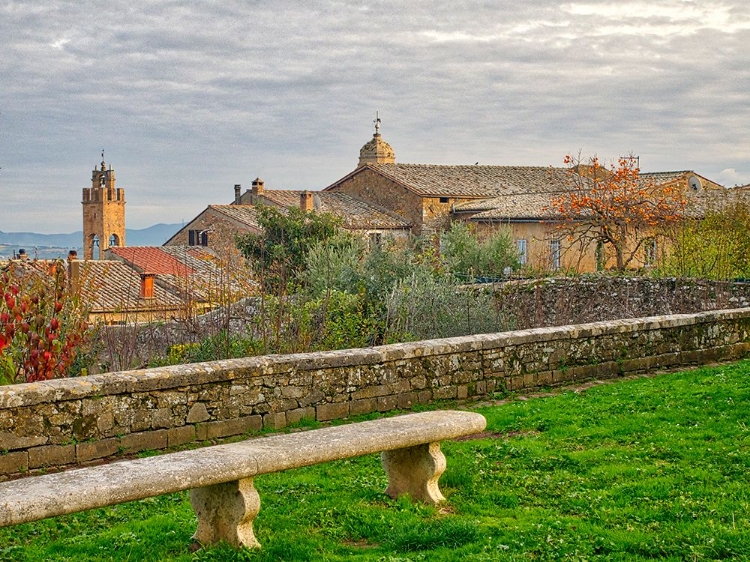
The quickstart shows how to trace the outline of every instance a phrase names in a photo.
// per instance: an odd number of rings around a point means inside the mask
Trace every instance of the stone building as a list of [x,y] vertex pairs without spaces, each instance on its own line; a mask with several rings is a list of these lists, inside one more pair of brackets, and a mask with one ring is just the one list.
[[386,208],[343,193],[330,193],[306,190],[286,190],[266,189],[263,180],[256,178],[252,183],[252,188],[243,194],[240,185],[235,185],[235,199],[230,205],[210,205],[166,242],[165,246],[179,245],[206,246],[220,252],[229,250],[235,246],[235,236],[249,233],[260,234],[262,229],[258,222],[258,206],[270,206],[283,210],[297,207],[307,212],[313,211],[331,214],[340,219],[343,228],[378,244],[384,238],[405,239],[411,231],[411,224],[402,216]]
[[83,189],[82,201],[83,209],[83,260],[103,258],[103,252],[112,246],[125,246],[125,189],[115,187],[116,180],[114,171],[111,166],[107,167],[103,152],[100,170],[95,167],[92,173],[92,187]]
[[257,209],[251,205],[242,205],[228,204],[226,205],[210,205],[189,222],[169,239],[165,242],[164,247],[179,246],[201,246],[211,248],[217,252],[224,253],[231,251],[235,246],[235,236],[250,233],[258,234],[263,230],[258,221]]
[[[523,263],[537,270],[574,269],[583,273],[609,266],[595,248],[577,246],[561,236],[557,229],[560,219],[550,212],[553,200],[571,189],[570,171],[567,167],[529,166],[400,164],[396,162],[395,151],[380,133],[381,121],[376,117],[373,137],[360,149],[357,168],[320,191],[267,189],[260,177],[253,181],[252,189],[242,193],[241,185],[235,185],[234,200],[230,205],[211,205],[166,243],[209,246],[232,245],[236,233],[261,232],[257,219],[257,205],[269,205],[284,209],[300,206],[304,210],[329,212],[341,218],[345,228],[377,242],[384,238],[403,239],[410,235],[430,236],[449,228],[452,221],[465,221],[473,225],[480,236],[485,236],[501,227],[510,228]],[[642,180],[664,187],[675,187],[689,199],[704,200],[725,188],[691,171],[641,173]],[[649,264],[658,251],[652,244],[643,255],[639,265]],[[586,181],[585,169],[580,175]]]

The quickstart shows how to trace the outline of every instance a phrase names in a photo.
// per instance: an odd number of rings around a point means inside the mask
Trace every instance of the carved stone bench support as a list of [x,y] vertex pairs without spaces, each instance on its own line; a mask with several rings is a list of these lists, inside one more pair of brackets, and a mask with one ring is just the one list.
[[445,500],[438,486],[438,479],[446,469],[446,460],[441,450],[438,442],[427,444],[421,444],[413,447],[383,452],[381,458],[383,467],[389,479],[389,484],[385,493],[394,498],[407,493],[412,499],[433,505]]
[[204,545],[224,541],[236,547],[260,548],[260,544],[254,536],[253,522],[260,509],[260,498],[253,484],[253,477],[194,489],[190,493],[191,503],[198,519],[198,526],[193,539]]

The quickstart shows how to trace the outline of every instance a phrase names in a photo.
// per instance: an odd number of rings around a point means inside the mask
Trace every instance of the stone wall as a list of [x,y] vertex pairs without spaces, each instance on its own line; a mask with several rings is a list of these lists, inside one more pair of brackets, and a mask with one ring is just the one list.
[[337,184],[331,191],[340,192],[359,198],[363,200],[386,208],[400,215],[413,225],[412,231],[416,234],[420,233],[422,222],[422,198],[395,182],[368,168],[364,168],[361,172],[354,174]]
[[[468,291],[495,291],[497,303],[507,321],[507,329],[521,329],[660,315],[681,314],[750,306],[750,283],[739,283],[684,279],[596,275],[575,277],[553,277],[525,280],[515,280],[483,285],[466,285]],[[98,337],[100,362],[109,370],[146,365],[156,357],[164,357],[170,345],[201,341],[226,329],[235,334],[246,335],[253,320],[258,318],[259,299],[251,297],[232,305],[230,309],[219,309],[186,321],[102,327]]]
[[737,309],[694,314],[656,317],[534,329],[340,351],[257,357],[98,375],[0,387],[0,477],[48,467],[81,464],[149,449],[158,449],[246,433],[266,427],[277,428],[307,419],[325,421],[360,414],[410,408],[431,401],[482,398],[499,392],[516,391],[588,379],[614,377],[629,373],[743,357],[750,349],[750,310]]
[[568,277],[558,277],[513,281],[494,285],[496,296],[506,317],[514,319],[514,329],[521,329],[660,315],[683,314],[714,310],[750,307],[750,283],[725,282],[697,279],[659,278],[599,275]]

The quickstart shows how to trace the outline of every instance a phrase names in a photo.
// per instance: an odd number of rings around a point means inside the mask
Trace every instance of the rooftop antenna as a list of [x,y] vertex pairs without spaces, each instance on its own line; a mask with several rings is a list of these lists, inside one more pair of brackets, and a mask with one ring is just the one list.
[[376,119],[374,120],[375,128],[375,135],[379,135],[381,133],[379,132],[380,128],[381,120],[380,120],[378,111],[376,111]]
[[637,156],[632,154],[629,155],[624,157],[621,157],[621,160],[635,160],[636,162],[636,166],[640,171],[640,157],[638,154]]

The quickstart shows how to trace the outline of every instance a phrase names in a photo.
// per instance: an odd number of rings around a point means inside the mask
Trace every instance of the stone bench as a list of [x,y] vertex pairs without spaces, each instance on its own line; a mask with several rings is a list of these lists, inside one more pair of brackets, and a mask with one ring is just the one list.
[[445,458],[440,449],[439,441],[481,432],[486,424],[484,417],[475,413],[459,411],[431,411],[295,433],[255,438],[244,441],[26,478],[0,483],[0,526],[8,526],[189,489],[198,524],[194,539],[204,545],[224,541],[236,546],[260,547],[253,533],[253,521],[260,509],[260,498],[253,484],[254,476],[382,451],[382,463],[389,480],[386,493],[393,498],[408,493],[413,499],[435,505],[444,499],[438,487],[438,479],[445,469]]

